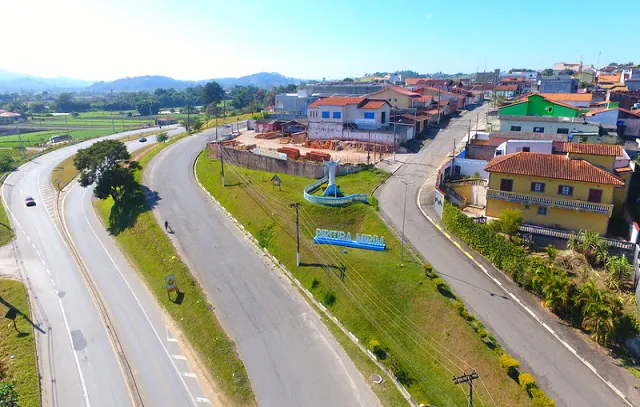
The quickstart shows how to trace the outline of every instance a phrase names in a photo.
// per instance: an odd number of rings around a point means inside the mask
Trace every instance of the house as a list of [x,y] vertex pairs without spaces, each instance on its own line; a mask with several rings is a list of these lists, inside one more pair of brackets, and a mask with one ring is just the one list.
[[395,109],[402,110],[415,109],[421,96],[421,94],[413,92],[407,89],[397,86],[390,86],[386,88],[372,93],[367,96],[371,98],[385,100]]
[[341,95],[346,96],[363,96],[384,89],[387,85],[383,83],[366,82],[335,81],[337,82],[328,82],[314,83],[307,86],[304,89],[307,95],[317,95],[318,97],[337,96]]
[[526,83],[528,83],[529,82],[525,81],[524,77],[516,76],[510,76],[508,77],[504,77],[500,78],[500,85],[516,85],[517,87],[517,92],[518,94],[523,92]]
[[[421,87],[430,87],[439,89],[442,91],[450,91],[453,86],[453,81],[450,79],[438,79],[428,78],[418,82],[415,86],[414,84],[412,91]],[[411,89],[410,87],[407,88]]]
[[560,74],[567,71],[572,71],[576,73],[584,72],[595,73],[594,65],[585,65],[581,62],[577,63],[568,63],[562,62],[560,63],[553,63],[552,69],[556,75]]
[[589,123],[598,123],[602,125],[609,125],[615,127],[618,123],[618,119],[620,111],[616,103],[615,106],[611,107],[605,105],[605,106],[598,108],[593,109],[585,114],[585,121]]
[[496,85],[493,92],[494,96],[499,97],[503,97],[509,99],[514,98],[516,95],[518,91],[518,85]]
[[632,110],[634,105],[640,102],[640,90],[636,91],[613,91],[608,93],[608,100],[614,102],[618,102],[620,108]]
[[578,89],[579,81],[567,76],[568,77],[548,78],[543,78],[540,80],[539,93],[577,93]]
[[308,120],[309,124],[308,139],[346,140],[370,141],[376,143],[395,145],[413,138],[415,134],[414,126],[394,123],[393,129],[390,129],[390,121],[391,105],[387,100],[364,97],[333,96],[319,99],[310,105],[308,109]]
[[310,94],[305,88],[294,93],[284,93],[276,95],[274,109],[276,114],[280,116],[293,117],[306,117],[307,113],[307,107],[320,97],[316,94]]
[[623,138],[628,139],[640,139],[640,109],[631,110],[619,108],[618,125],[620,128]]
[[499,116],[542,116],[565,117],[580,117],[580,112],[577,107],[556,101],[553,101],[538,93],[527,95],[519,102],[499,108]]
[[472,93],[481,94],[484,100],[490,100],[493,94],[493,91],[496,85],[492,83],[478,83],[480,84],[475,84],[471,86],[471,91]]
[[629,78],[625,80],[624,84],[626,85],[629,91],[635,91],[640,90],[640,69],[633,69],[631,74]]
[[297,133],[306,132],[308,127],[308,121],[305,117],[304,119],[299,119],[288,121],[282,124],[281,131],[285,134],[292,134]]
[[[496,155],[495,150],[503,144],[510,141],[529,141],[533,142],[544,141],[548,141],[552,143],[551,151],[560,147],[561,143],[569,141],[569,134],[547,133],[539,133],[519,131],[493,131],[489,133],[476,133],[467,145],[465,149],[467,157],[471,159],[484,160],[490,160]],[[538,150],[529,150],[535,152]]]
[[491,83],[495,84],[499,83],[500,69],[496,69],[492,72],[476,72],[473,76],[472,83]]
[[0,124],[8,124],[25,121],[26,120],[21,114],[7,111],[5,110],[0,110]]
[[164,116],[155,120],[156,125],[163,126],[169,125],[176,124],[178,123],[178,119],[174,117],[170,116]]
[[592,93],[540,93],[541,96],[550,101],[555,102],[559,102],[567,105],[571,105],[577,107],[588,107],[592,102]]
[[49,141],[50,144],[54,144],[64,142],[71,141],[72,139],[72,137],[68,134],[63,134],[65,135],[52,136]]
[[262,119],[256,121],[255,127],[257,132],[265,133],[281,131],[282,126],[285,122],[281,120],[268,120]]
[[603,234],[607,232],[609,221],[613,213],[615,192],[617,188],[624,189],[625,181],[620,177],[584,159],[574,159],[571,154],[550,154],[526,152],[519,152],[493,158],[484,169],[490,174],[486,199],[486,216],[499,217],[502,212],[508,208],[520,211],[525,223],[572,230],[588,230]]
[[454,111],[457,109],[461,109],[465,107],[467,103],[467,92],[464,92],[464,94],[455,93],[453,92],[443,91],[438,88],[427,87],[423,87],[415,91],[427,96],[431,96],[434,99],[436,103],[441,102],[448,102],[448,105],[452,106]]

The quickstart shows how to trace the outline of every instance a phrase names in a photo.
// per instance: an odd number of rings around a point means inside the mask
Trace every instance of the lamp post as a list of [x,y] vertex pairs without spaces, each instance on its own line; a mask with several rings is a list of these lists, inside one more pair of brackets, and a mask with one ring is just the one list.
[[401,266],[402,266],[404,250],[405,230],[406,205],[407,199],[407,193],[408,185],[413,183],[413,181],[406,182],[406,181],[401,180],[399,181],[405,185],[405,193],[404,202],[403,215],[402,228],[401,249]]

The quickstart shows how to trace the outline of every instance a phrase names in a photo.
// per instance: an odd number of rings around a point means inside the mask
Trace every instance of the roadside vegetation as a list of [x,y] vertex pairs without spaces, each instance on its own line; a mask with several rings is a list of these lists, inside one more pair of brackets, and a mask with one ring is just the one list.
[[[129,161],[131,157],[122,149],[123,143],[116,141],[107,144],[95,143],[97,147],[79,151],[76,162],[82,170],[81,185],[87,185],[96,180],[95,173],[107,174],[107,178],[100,177],[96,182],[95,196],[100,199],[95,202],[96,210],[106,226],[137,270],[158,302],[164,307],[199,356],[200,361],[224,399],[231,405],[245,406],[256,404],[245,368],[238,356],[234,344],[227,336],[212,310],[203,291],[177,253],[171,242],[156,221],[151,209],[154,204],[153,194],[140,184],[141,172],[150,159],[166,147],[185,137],[186,133],[146,150],[144,157],[137,153],[138,162]],[[172,298],[168,298],[164,281],[165,277],[172,274],[176,276],[180,293]],[[130,165],[122,165],[125,161]]]
[[16,309],[15,324],[8,318],[0,325],[0,406],[40,407],[40,393],[36,359],[35,341],[26,289],[21,282],[3,279],[0,283],[0,311],[4,316],[11,308]]
[[617,351],[624,351],[624,340],[638,335],[640,331],[632,279],[633,268],[623,254],[612,254],[602,238],[595,232],[581,231],[578,236],[568,242],[568,250],[560,251],[551,246],[542,248],[528,245],[518,237],[518,228],[522,219],[517,211],[505,211],[499,220],[488,224],[477,224],[451,204],[445,203],[443,214],[443,222],[447,229],[506,273],[520,286],[537,295],[548,309],[575,327],[586,332],[598,343]]
[[[454,385],[452,376],[477,369],[482,379],[474,389],[474,401],[479,405],[532,406],[531,396],[507,375],[499,360],[502,351],[497,343],[486,331],[480,322],[471,316],[449,287],[439,279],[429,265],[424,265],[405,252],[404,265],[400,266],[400,243],[379,216],[374,206],[360,203],[339,207],[326,207],[309,203],[303,199],[302,189],[314,180],[278,174],[282,181],[281,189],[271,185],[272,173],[249,170],[235,166],[225,160],[226,187],[222,187],[220,162],[202,154],[196,164],[197,176],[209,192],[247,229],[260,245],[276,257],[322,303],[381,361],[408,390],[417,402],[434,405],[465,405],[467,388]],[[350,232],[355,239],[356,232],[384,236],[387,249],[381,252],[312,244],[316,227]],[[389,175],[381,171],[365,170],[356,174],[339,177],[337,181],[343,193],[369,193]],[[345,343],[345,337],[338,338],[365,376],[379,370],[355,355],[359,350]],[[295,210],[287,205],[300,202],[301,244],[301,267],[296,267],[296,237]],[[397,405],[397,394],[372,385],[373,389],[385,405]],[[328,324],[334,333],[338,329]]]

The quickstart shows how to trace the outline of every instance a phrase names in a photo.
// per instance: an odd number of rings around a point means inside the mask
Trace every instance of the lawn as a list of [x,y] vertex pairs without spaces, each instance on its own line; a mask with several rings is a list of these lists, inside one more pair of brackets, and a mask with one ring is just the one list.
[[[4,207],[3,199],[0,199],[0,247],[6,244],[14,237],[14,233],[10,225],[7,213]],[[0,173],[0,177],[4,176]]]
[[[18,135],[13,135],[0,137],[0,147],[16,147],[20,146],[20,138],[25,146],[33,146],[46,143],[52,136],[68,134],[66,130],[62,129],[60,130],[51,130],[39,132],[36,132],[21,134],[19,138]],[[71,130],[69,133],[75,140],[84,140],[109,135],[113,133],[112,128],[104,129]],[[118,132],[120,129],[116,129]]]
[[[282,189],[273,188],[270,181],[273,174],[243,169],[225,163],[226,187],[221,187],[220,162],[201,155],[196,166],[199,179],[221,204],[226,207],[269,252],[279,259],[316,298],[324,303],[361,342],[375,349],[418,402],[441,406],[466,404],[466,387],[456,386],[450,378],[476,368],[482,379],[476,385],[474,399],[478,405],[527,406],[531,404],[528,394],[509,378],[498,362],[499,356],[482,341],[455,308],[452,294],[444,290],[440,291],[426,274],[421,264],[405,255],[405,265],[400,267],[400,243],[386,226],[373,206],[362,204],[333,208],[310,204],[303,197],[302,190],[314,180],[278,174],[282,181]],[[340,248],[336,246],[316,245],[311,243],[316,227],[349,232],[383,236],[388,249],[383,252]],[[388,174],[376,171],[366,171],[337,178],[340,188],[345,194],[370,193]],[[295,266],[295,211],[287,206],[294,202],[300,202],[302,267]],[[363,372],[369,372],[356,362]],[[381,400],[387,397],[378,393]]]
[[[111,199],[96,202],[98,213],[141,276],[158,301],[173,319],[191,345],[199,355],[201,361],[230,405],[255,405],[254,396],[243,363],[238,357],[234,343],[228,338],[211,309],[202,290],[178,255],[175,249],[149,209],[141,195],[127,199],[115,206]],[[176,276],[182,299],[175,302],[168,299],[164,280],[170,273]],[[174,137],[168,142],[153,147],[140,161],[141,168],[163,148],[185,136]],[[140,180],[140,170],[135,177]]]
[[15,308],[18,312],[15,322],[18,333],[11,322],[6,318],[0,326],[0,381],[14,383],[16,391],[19,397],[19,406],[24,407],[40,406],[39,388],[33,327],[30,322],[30,313],[26,290],[21,282],[10,280],[0,280],[0,311],[4,316],[11,307]]
[[[60,190],[70,183],[79,173],[74,164],[75,153],[61,162],[53,169],[50,176],[50,183]],[[59,184],[55,182],[59,180]]]

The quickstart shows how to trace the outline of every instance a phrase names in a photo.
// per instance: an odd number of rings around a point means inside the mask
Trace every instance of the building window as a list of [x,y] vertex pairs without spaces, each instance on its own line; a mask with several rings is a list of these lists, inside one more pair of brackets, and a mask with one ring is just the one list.
[[511,126],[511,131],[521,131],[521,126]]
[[557,130],[557,134],[569,134],[569,129],[567,128],[558,128]]
[[543,206],[539,206],[537,211],[538,215],[542,216],[546,216],[547,214],[547,210],[548,208]]
[[523,147],[522,150],[522,152],[530,152],[530,147]]
[[326,111],[323,111],[322,114],[322,118],[330,118],[330,112]]
[[558,195],[568,196],[572,196],[573,194],[573,188],[572,186],[560,185],[558,188]]
[[397,102],[399,100],[396,98],[394,98],[394,102]]
[[533,132],[540,133],[544,133],[544,127],[533,127]]
[[391,102],[391,98],[388,98],[388,101]]
[[364,114],[364,118],[367,119],[375,119],[375,113],[371,112],[365,112]]
[[531,185],[531,191],[534,192],[544,192],[545,190],[545,183],[536,182],[532,182]]
[[513,189],[513,180],[509,179],[501,179],[500,188],[501,191],[511,192]]
[[341,112],[333,112],[333,118],[336,119],[340,119],[341,117]]
[[381,112],[381,123],[384,124],[386,123],[386,112]]
[[598,189],[589,189],[588,200],[588,202],[597,203],[601,203],[602,199],[602,190]]

